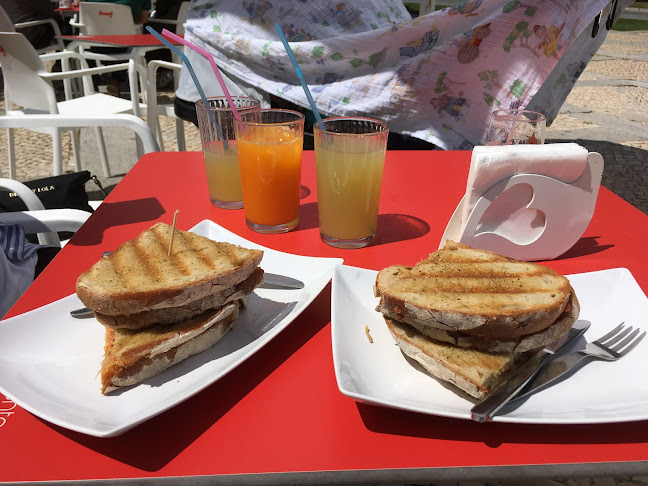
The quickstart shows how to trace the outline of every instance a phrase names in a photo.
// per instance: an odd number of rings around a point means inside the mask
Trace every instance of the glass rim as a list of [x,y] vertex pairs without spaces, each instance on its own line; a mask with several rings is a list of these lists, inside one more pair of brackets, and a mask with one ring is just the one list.
[[[207,101],[216,100],[224,100],[228,102],[228,107],[217,107],[209,106],[210,109],[215,110],[227,110],[232,111],[232,107],[229,107],[229,102],[226,96],[223,95],[219,96],[215,96],[207,97]],[[231,100],[250,100],[254,101],[258,103],[260,108],[261,101],[255,98],[247,96],[231,96]],[[195,103],[196,107],[200,106],[207,109],[202,99],[198,99]],[[254,108],[254,105],[249,105],[251,106],[237,107],[237,111],[239,109],[247,109]]]
[[[281,126],[299,123],[305,121],[305,115],[297,111],[285,109],[275,108],[262,108],[253,111],[256,113],[259,112],[277,112],[288,113],[292,114],[297,115],[297,119],[281,122],[274,122],[268,123],[249,121],[239,120],[235,120],[235,124],[238,125],[239,124],[247,126],[262,126],[266,127],[271,126]],[[250,109],[249,112],[253,112]]]
[[495,118],[495,116],[499,114],[504,115],[521,115],[525,113],[529,113],[534,115],[537,117],[534,119],[522,119],[521,121],[535,122],[546,121],[546,117],[543,113],[525,109],[499,109],[491,112],[491,119]]
[[366,117],[356,117],[350,116],[346,117],[342,116],[340,117],[332,117],[323,119],[322,122],[346,120],[353,120],[373,122],[382,127],[382,129],[376,131],[364,133],[358,133],[338,132],[320,129],[317,123],[313,123],[313,133],[319,133],[340,136],[353,136],[351,137],[374,135],[389,134],[389,129],[385,122],[379,120]]

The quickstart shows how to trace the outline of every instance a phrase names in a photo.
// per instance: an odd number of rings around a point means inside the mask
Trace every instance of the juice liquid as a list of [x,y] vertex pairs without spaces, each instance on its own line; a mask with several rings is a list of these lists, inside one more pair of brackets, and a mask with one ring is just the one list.
[[225,150],[221,141],[214,142],[207,146],[204,151],[204,158],[210,197],[212,201],[219,202],[229,202],[242,201],[243,198],[242,193],[236,141],[228,141],[229,150]]
[[299,212],[299,202],[301,182],[301,162],[303,139],[284,127],[269,127],[257,127],[253,136],[238,140],[238,155],[246,219],[253,224],[272,226],[285,224],[297,220]]
[[354,146],[347,141],[343,151],[329,150],[336,147],[329,143],[326,148],[316,145],[316,167],[320,233],[337,239],[354,240],[375,236],[385,155],[385,150],[380,150],[366,153],[362,152],[364,145]]

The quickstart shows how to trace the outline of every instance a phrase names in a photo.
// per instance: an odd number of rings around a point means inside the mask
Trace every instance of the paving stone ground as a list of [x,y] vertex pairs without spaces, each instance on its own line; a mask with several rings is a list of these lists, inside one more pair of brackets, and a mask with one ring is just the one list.
[[[648,215],[648,32],[616,32],[612,31],[584,72],[563,106],[559,115],[547,132],[547,142],[575,141],[590,150],[601,153],[605,162],[603,185]],[[83,164],[109,188],[114,187],[137,160],[134,136],[125,129],[114,128],[104,130],[114,176],[108,178],[103,175],[96,153],[93,133],[86,129],[81,130]],[[49,136],[16,129],[18,180],[28,180],[51,175],[51,142]],[[648,486],[648,476],[636,477],[624,477],[576,478],[504,481],[495,483],[472,481],[434,483],[444,486]],[[174,119],[161,117],[165,150],[177,150]],[[200,150],[200,136],[193,124],[184,123],[188,150]],[[6,134],[3,130],[0,134],[0,171],[8,175]],[[68,135],[64,147],[65,171],[74,171]],[[4,99],[0,99],[0,109],[4,111]]]

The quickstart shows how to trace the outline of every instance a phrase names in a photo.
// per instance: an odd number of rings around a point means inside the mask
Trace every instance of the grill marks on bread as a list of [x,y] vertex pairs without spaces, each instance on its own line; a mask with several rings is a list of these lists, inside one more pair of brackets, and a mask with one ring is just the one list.
[[527,354],[557,339],[568,331],[578,317],[579,305],[568,279],[541,265],[519,261],[490,252],[471,248],[448,240],[445,246],[414,266],[391,266],[378,273],[373,293],[381,299],[376,310],[382,313],[392,335],[404,354],[419,362],[428,373],[441,380],[451,383],[476,398],[482,398],[518,363],[527,359]]
[[220,273],[235,269],[245,262],[246,258],[240,256],[241,247],[219,242],[217,247],[212,242],[196,235],[177,230],[171,256],[167,255],[169,241],[171,234],[166,226],[155,225],[150,231],[146,231],[139,237],[123,245],[113,254],[101,260],[100,264],[105,262],[100,270],[111,276],[114,283],[124,289],[143,289],[161,286],[182,286],[196,279],[196,275],[204,275],[215,272]]
[[77,294],[86,307],[107,315],[128,315],[153,309],[180,306],[233,286],[249,277],[262,259],[263,251],[248,249],[226,242],[217,242],[192,233],[176,230],[172,252],[169,257],[168,250],[172,227],[163,223],[157,223],[132,240],[125,242],[113,254],[103,258],[77,279]]
[[378,295],[388,294],[390,298],[397,299],[415,306],[441,312],[452,311],[476,315],[508,315],[527,314],[531,311],[550,308],[563,308],[572,292],[568,280],[547,267],[531,263],[519,262],[488,252],[462,248],[437,251],[414,267],[394,266],[380,272],[376,285]]

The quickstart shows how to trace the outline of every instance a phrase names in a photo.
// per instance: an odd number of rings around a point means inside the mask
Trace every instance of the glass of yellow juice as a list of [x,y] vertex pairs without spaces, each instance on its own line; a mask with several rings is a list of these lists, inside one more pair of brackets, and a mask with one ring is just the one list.
[[388,133],[388,128],[383,122],[365,118],[336,117],[323,120],[325,131],[314,125],[314,142],[316,162],[318,208],[320,234],[323,241],[332,246],[340,248],[359,248],[369,245],[374,239],[376,231],[383,171]]
[[301,181],[301,162],[303,145],[304,115],[296,111],[277,109],[262,109],[241,114],[241,121],[235,121],[236,140],[246,221],[249,228],[260,233],[283,233],[293,229],[298,225]]
[[[212,204],[218,207],[228,209],[238,209],[243,207],[243,201],[234,126],[234,115],[225,96],[209,97],[207,108],[201,99],[196,102],[196,110],[203,151],[209,194]],[[261,107],[259,100],[247,97],[232,96],[232,100],[239,114],[251,110],[257,110]]]

